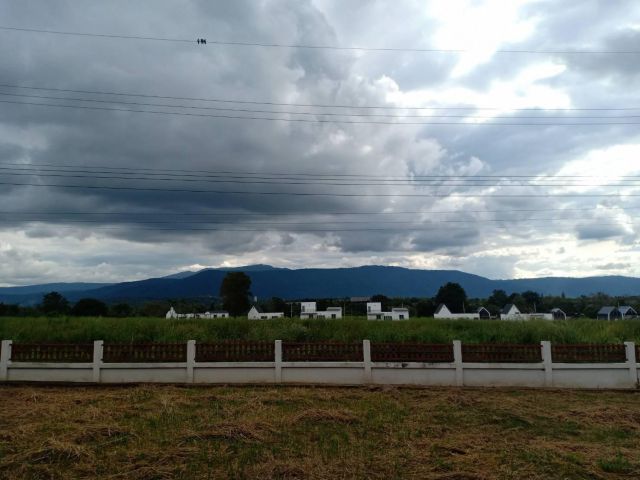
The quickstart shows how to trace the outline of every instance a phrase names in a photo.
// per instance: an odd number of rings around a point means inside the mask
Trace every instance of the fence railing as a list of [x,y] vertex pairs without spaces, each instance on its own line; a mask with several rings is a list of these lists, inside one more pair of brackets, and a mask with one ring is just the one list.
[[605,363],[626,362],[626,350],[625,345],[613,344],[581,344],[577,345],[565,344],[552,344],[552,355],[553,361],[560,363]]
[[268,362],[274,361],[275,351],[274,342],[266,341],[221,341],[219,342],[212,342],[196,343],[196,349],[195,360],[198,362]]
[[[370,343],[370,351],[366,352],[362,342],[286,342],[282,343],[280,360],[288,362],[318,362],[327,361],[360,362],[364,361],[387,362],[453,363],[456,359],[453,344],[431,344],[415,342],[393,343]],[[13,343],[6,341],[0,344],[0,358],[13,362],[85,363],[96,361],[93,343],[64,344],[48,343]],[[99,361],[106,363],[142,363],[187,362],[188,352],[187,343],[106,343],[101,346]],[[272,362],[277,360],[278,353],[273,341],[220,341],[196,343],[192,361],[199,362]],[[635,345],[628,352],[625,344],[551,344],[546,360],[558,363],[623,363],[635,352],[636,361],[640,364],[640,345]],[[459,361],[471,363],[539,363],[543,361],[543,350],[540,344],[513,345],[509,344],[461,344]]]
[[187,343],[129,343],[125,344],[115,343],[111,343],[103,345],[103,356],[102,358],[105,363],[144,363],[167,362],[186,362],[187,358]]
[[462,359],[464,362],[483,363],[537,363],[542,362],[542,351],[540,345],[530,344],[462,344]]
[[454,350],[452,344],[436,344],[414,343],[371,343],[371,360],[375,362],[412,362],[435,363],[450,363],[454,361]]
[[362,342],[343,343],[339,342],[282,342],[282,355],[283,361],[363,361],[363,346]]
[[11,349],[11,360],[17,362],[41,362],[64,363],[79,363],[92,362],[93,358],[93,343],[74,344],[53,344],[31,343],[14,343]]

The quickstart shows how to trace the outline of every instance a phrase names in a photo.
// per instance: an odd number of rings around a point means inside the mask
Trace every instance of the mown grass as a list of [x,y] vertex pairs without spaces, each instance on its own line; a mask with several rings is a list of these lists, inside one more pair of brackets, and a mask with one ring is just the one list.
[[386,341],[419,341],[435,343],[448,343],[455,339],[475,343],[535,343],[544,340],[561,343],[620,343],[624,341],[640,341],[640,320],[631,320],[610,322],[587,319],[574,319],[563,321],[531,321],[525,322],[415,319],[400,322],[368,321],[364,319],[321,320],[280,319],[264,321],[251,321],[243,318],[219,319],[169,320],[158,318],[89,318],[68,317],[51,318],[0,318],[0,338],[13,340],[17,342],[76,342],[102,340],[110,342],[185,341],[192,339],[200,341],[228,339],[315,341],[324,340],[357,341],[364,339],[381,342]]
[[101,387],[57,387],[3,386],[0,391],[0,478],[241,479],[300,479],[403,478],[436,479],[588,479],[640,478],[640,394],[633,392],[592,392],[468,389],[245,387],[188,387],[166,386]]

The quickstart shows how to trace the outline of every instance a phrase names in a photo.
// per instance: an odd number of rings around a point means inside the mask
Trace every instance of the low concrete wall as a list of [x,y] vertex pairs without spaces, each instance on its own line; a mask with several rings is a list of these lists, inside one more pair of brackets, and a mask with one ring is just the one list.
[[11,341],[3,341],[0,359],[0,382],[52,382],[120,384],[131,383],[267,384],[320,384],[361,385],[365,384],[443,386],[508,387],[546,387],[600,389],[634,389],[638,387],[640,365],[635,357],[635,344],[626,342],[627,361],[623,363],[552,363],[550,342],[542,342],[542,363],[463,363],[460,342],[454,342],[454,363],[372,362],[370,344],[366,339],[363,343],[363,362],[282,362],[282,342],[276,341],[274,362],[195,362],[195,341],[189,341],[187,351],[187,362],[173,363],[102,363],[102,341],[95,342],[93,363],[62,363],[10,362]]

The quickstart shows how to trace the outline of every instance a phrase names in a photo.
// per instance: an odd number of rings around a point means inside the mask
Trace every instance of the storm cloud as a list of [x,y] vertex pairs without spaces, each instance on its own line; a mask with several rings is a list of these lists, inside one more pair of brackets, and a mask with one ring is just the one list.
[[[57,281],[118,281],[173,273],[178,270],[263,263],[292,268],[386,264],[430,268],[454,268],[493,277],[594,274],[607,265],[618,265],[625,274],[640,275],[628,246],[637,243],[638,189],[630,176],[640,175],[640,135],[633,114],[640,112],[637,89],[630,87],[638,78],[637,54],[576,54],[581,51],[640,51],[639,8],[626,2],[532,1],[499,1],[403,2],[318,0],[209,2],[205,0],[84,2],[27,0],[0,5],[2,25],[60,31],[115,34],[195,40],[181,42],[89,37],[0,30],[0,285]],[[214,40],[268,44],[462,50],[457,52],[379,51],[215,45]],[[566,125],[589,122],[588,116],[611,116],[599,125]],[[417,110],[413,107],[456,107],[448,110]],[[548,53],[506,53],[499,50],[543,51]],[[396,109],[346,108],[334,106],[392,107]],[[206,47],[195,43],[196,37],[211,40]],[[427,120],[415,115],[447,115]],[[379,115],[344,117],[336,113]]]

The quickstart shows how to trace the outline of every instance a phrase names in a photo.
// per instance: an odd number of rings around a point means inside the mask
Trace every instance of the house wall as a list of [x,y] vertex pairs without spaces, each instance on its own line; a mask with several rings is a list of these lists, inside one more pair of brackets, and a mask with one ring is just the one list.
[[434,314],[434,318],[447,319],[479,319],[479,313],[456,313],[446,312],[442,312],[438,314]]
[[335,311],[320,311],[316,312],[317,316],[317,318],[324,318],[329,319],[333,318],[334,314],[336,319],[341,319],[342,317],[342,310],[337,310]]
[[501,320],[514,321],[541,320],[553,320],[553,314],[549,313],[521,314],[512,315],[508,314],[501,314],[500,317]]

